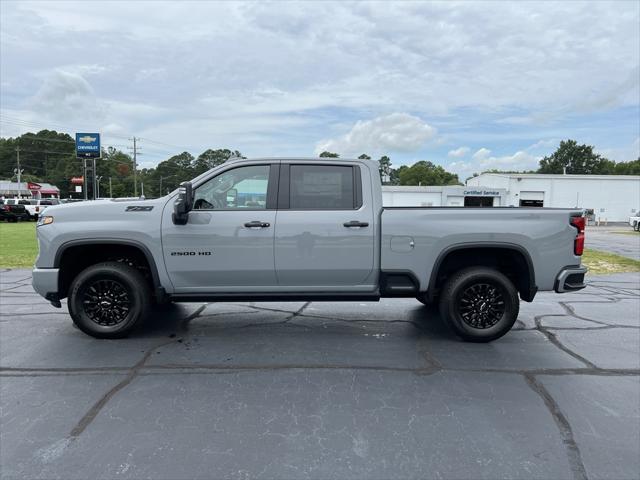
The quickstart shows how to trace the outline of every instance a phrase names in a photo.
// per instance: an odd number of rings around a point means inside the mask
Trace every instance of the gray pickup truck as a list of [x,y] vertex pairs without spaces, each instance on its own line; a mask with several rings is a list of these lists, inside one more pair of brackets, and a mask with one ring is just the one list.
[[186,183],[166,197],[150,200],[109,200],[49,207],[38,221],[39,254],[33,272],[33,288],[57,307],[66,296],[72,321],[84,332],[98,338],[123,338],[147,316],[153,303],[207,301],[377,301],[382,297],[413,297],[426,304],[438,303],[443,318],[457,335],[467,341],[488,342],[508,333],[519,313],[519,298],[530,303],[538,290],[562,292],[583,289],[586,269],[580,265],[584,241],[584,219],[581,210],[530,208],[383,207],[378,165],[370,161],[325,159],[246,159],[229,161]]

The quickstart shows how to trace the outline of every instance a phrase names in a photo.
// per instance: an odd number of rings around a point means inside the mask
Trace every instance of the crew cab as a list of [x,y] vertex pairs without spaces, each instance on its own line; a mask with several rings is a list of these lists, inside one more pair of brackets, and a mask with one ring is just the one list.
[[313,159],[246,159],[229,161],[182,185],[167,196],[150,200],[128,199],[87,202],[49,207],[37,224],[39,252],[33,272],[33,288],[58,308],[65,297],[72,320],[84,333],[101,338],[124,337],[145,318],[153,302],[280,301],[377,301],[382,297],[413,297],[426,304],[438,303],[443,318],[457,335],[467,341],[488,342],[508,333],[518,316],[520,299],[531,303],[538,291],[568,292],[584,288],[585,267],[581,266],[585,222],[580,209],[429,207],[384,207],[377,164],[369,160]]

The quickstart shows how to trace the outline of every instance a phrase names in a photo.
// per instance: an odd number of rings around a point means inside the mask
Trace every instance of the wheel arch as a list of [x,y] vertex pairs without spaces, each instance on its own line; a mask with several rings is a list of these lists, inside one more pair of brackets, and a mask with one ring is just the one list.
[[[446,277],[449,272],[447,268],[454,268],[451,272],[464,268],[474,266],[488,266],[499,267],[499,260],[508,259],[516,259],[515,269],[508,273],[522,274],[522,270],[526,270],[524,278],[516,278],[514,283],[523,301],[531,302],[537,292],[537,287],[535,281],[535,272],[530,253],[521,245],[503,242],[467,242],[452,245],[442,250],[434,263],[429,279],[427,294],[428,301],[433,301]],[[464,265],[456,265],[456,261],[461,262],[479,252],[485,255],[474,258],[471,263]],[[504,269],[496,268],[504,274]]]
[[[116,252],[117,247],[125,247],[130,252],[134,249],[141,254],[145,261],[149,270],[150,281],[152,289],[159,298],[165,294],[161,284],[157,266],[154,258],[148,247],[141,242],[130,239],[110,239],[97,238],[93,239],[83,239],[71,240],[62,244],[55,254],[54,261],[54,268],[62,269],[59,278],[59,290],[60,298],[64,298],[67,289],[71,280],[65,278],[62,272],[63,260],[65,256],[77,249],[87,248],[92,249],[102,246],[106,246],[109,253]],[[98,258],[95,262],[91,262],[86,266],[105,260]]]

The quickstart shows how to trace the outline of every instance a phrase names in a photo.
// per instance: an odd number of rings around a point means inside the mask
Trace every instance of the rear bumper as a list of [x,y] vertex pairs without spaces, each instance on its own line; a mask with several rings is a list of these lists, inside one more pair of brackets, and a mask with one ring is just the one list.
[[32,285],[35,291],[42,296],[50,300],[52,295],[57,295],[58,289],[58,283],[59,269],[55,268],[37,268],[37,267],[32,270]]
[[580,290],[586,287],[584,280],[585,275],[588,270],[586,267],[579,266],[581,267],[568,267],[562,270],[558,275],[555,282],[554,290],[558,293],[570,292]]

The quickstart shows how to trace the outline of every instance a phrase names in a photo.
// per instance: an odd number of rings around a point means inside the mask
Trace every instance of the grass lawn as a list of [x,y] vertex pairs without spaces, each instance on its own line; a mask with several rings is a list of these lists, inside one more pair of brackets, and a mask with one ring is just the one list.
[[589,268],[589,273],[594,275],[599,274],[630,272],[635,272],[640,271],[640,261],[632,259],[622,256],[605,252],[589,249],[585,249],[582,259],[582,264]]
[[640,233],[636,231],[632,230],[627,230],[629,231],[614,231],[611,233],[622,235],[640,235]]
[[16,223],[0,223],[0,267],[10,267],[14,268],[23,267],[32,267],[36,258],[38,249],[35,230],[36,228],[36,223],[32,221],[25,221]]
[[[35,232],[35,222],[20,222],[18,223],[0,223],[0,267],[10,267],[14,268],[25,267],[32,267],[37,255],[37,244]],[[602,274],[640,271],[640,261],[609,253],[589,249],[585,249],[581,262],[588,267],[591,274]]]

